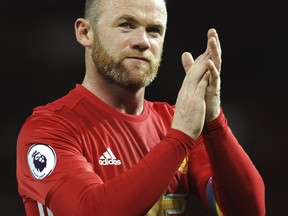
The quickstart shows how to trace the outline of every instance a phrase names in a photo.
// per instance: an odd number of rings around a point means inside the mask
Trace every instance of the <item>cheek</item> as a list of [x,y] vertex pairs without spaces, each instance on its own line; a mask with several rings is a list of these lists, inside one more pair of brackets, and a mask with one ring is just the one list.
[[152,47],[151,51],[154,53],[155,57],[161,57],[162,56],[163,48],[163,43],[154,43],[156,44],[152,44],[154,45],[150,47]]
[[114,36],[109,36],[107,35],[105,39],[103,41],[103,45],[111,55],[116,56],[121,55],[122,52],[125,51],[128,46],[128,39],[123,36],[118,36],[120,35]]

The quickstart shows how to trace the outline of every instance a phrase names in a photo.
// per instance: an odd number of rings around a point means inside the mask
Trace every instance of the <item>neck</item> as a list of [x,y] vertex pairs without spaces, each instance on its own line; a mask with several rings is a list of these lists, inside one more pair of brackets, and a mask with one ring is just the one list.
[[143,110],[143,105],[145,89],[144,87],[140,89],[133,91],[126,89],[122,87],[106,81],[102,77],[98,76],[97,79],[89,77],[88,78],[87,73],[82,84],[82,85],[98,97],[104,102],[117,110],[122,113],[134,115],[140,115]]

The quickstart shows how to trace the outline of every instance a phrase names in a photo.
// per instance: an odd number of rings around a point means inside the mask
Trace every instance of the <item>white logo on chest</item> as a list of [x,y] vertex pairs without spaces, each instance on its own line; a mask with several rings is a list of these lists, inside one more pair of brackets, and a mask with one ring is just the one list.
[[100,158],[99,160],[99,164],[103,166],[116,165],[121,165],[121,160],[117,160],[115,156],[112,152],[110,148],[107,148],[107,149]]

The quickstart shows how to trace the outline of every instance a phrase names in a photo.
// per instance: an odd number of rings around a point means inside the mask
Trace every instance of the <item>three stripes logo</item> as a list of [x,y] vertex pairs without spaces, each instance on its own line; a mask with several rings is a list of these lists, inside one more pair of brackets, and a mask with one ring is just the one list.
[[112,152],[110,148],[107,148],[107,149],[100,158],[99,160],[99,164],[104,166],[115,165],[121,165],[121,160],[117,160],[115,156]]

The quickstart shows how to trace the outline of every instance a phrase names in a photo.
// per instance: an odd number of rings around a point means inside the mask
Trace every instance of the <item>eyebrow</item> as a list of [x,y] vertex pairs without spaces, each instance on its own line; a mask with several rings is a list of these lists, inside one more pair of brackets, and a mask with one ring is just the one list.
[[[126,14],[122,14],[122,15],[116,18],[116,20],[125,20],[132,23],[139,24],[139,21],[132,15]],[[159,21],[154,22],[156,23],[152,23],[147,26],[149,27],[153,27],[161,29],[163,31],[165,29],[165,25],[163,25],[163,23]]]
[[120,20],[124,20],[134,23],[139,23],[136,18],[133,17],[135,16],[124,14],[123,15],[116,17],[115,21],[116,20],[119,21]]

